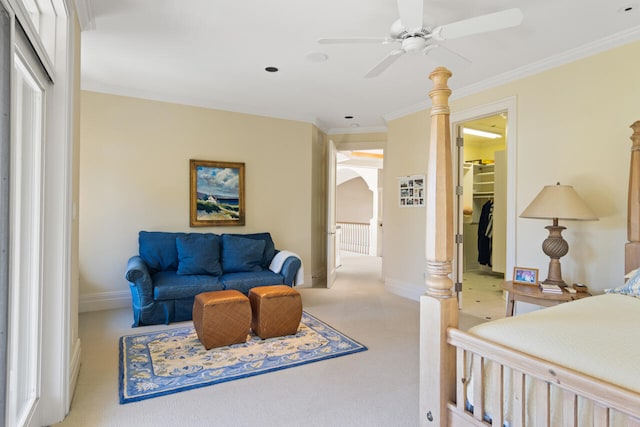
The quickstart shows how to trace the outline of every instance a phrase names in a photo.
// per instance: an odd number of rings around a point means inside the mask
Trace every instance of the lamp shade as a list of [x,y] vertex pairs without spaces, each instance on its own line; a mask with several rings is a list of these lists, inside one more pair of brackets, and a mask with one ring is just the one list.
[[585,203],[577,193],[573,187],[568,185],[562,185],[558,184],[545,186],[536,197],[521,214],[520,217],[525,218],[552,219],[577,220],[599,220],[594,213]]

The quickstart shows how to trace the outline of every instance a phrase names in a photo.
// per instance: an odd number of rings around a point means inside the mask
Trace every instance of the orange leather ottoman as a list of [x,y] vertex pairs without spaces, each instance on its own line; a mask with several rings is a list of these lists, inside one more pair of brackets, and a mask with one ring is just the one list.
[[265,286],[252,288],[249,293],[249,298],[251,305],[252,317],[251,328],[256,335],[263,339],[279,336],[290,335],[296,334],[301,320],[302,312],[302,304],[300,295],[297,291],[286,285],[275,285],[273,286]]
[[198,338],[207,350],[211,348],[246,342],[251,323],[251,310],[249,299],[239,291],[233,290],[222,290],[198,294],[195,298],[192,315],[194,325]]

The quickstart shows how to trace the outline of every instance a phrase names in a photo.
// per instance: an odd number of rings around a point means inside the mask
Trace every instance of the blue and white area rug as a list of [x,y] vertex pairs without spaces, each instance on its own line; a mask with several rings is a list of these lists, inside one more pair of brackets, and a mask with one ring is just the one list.
[[120,337],[120,370],[119,375],[120,403],[128,403],[274,371],[363,351],[368,349],[304,311],[298,334],[262,340],[251,333],[245,343],[206,350],[200,342],[192,325],[166,330]]

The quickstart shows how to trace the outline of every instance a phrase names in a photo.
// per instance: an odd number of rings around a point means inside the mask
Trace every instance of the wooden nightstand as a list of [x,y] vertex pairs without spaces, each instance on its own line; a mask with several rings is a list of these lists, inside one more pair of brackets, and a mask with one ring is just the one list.
[[515,304],[518,301],[525,302],[542,306],[548,307],[575,300],[591,296],[588,292],[571,293],[564,289],[562,294],[543,293],[538,286],[517,284],[510,281],[506,281],[501,284],[502,289],[508,293],[506,312],[507,317],[513,316]]

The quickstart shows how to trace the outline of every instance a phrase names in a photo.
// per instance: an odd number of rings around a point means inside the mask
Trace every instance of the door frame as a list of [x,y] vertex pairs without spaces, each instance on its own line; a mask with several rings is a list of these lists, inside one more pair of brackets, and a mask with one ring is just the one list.
[[[377,149],[381,149],[386,151],[386,139],[380,140],[375,138],[352,141],[342,141],[328,134],[327,163],[326,167],[327,173],[327,198],[325,202],[327,207],[327,220],[326,228],[327,236],[327,258],[326,262],[327,268],[327,288],[329,288],[335,279],[336,275],[336,252],[340,249],[335,247],[335,238],[336,226],[335,222],[336,188],[337,154],[341,151],[351,151]],[[383,207],[383,186],[379,184],[377,198],[377,218],[371,219],[375,224],[377,232],[376,237],[376,256],[382,257],[382,235]],[[333,236],[334,249],[331,253],[331,242]],[[383,166],[382,170],[384,170],[385,161],[383,157]],[[384,270],[384,262],[381,269]],[[374,195],[374,202],[377,196]],[[329,265],[333,263],[333,268]]]
[[[500,100],[471,108],[451,114],[450,118],[451,134],[457,136],[457,129],[465,122],[505,112],[507,113],[506,140],[507,163],[506,204],[506,274],[514,268],[516,256],[516,188],[517,118],[517,98],[513,96]],[[453,278],[454,283],[462,283],[462,248],[463,242],[456,243],[456,257],[454,257]],[[463,213],[459,198],[454,194],[455,227],[462,223]],[[463,148],[458,147],[454,137],[452,143],[455,154],[454,159],[459,159]],[[460,164],[456,161],[453,166],[454,176],[460,177],[462,173]],[[456,185],[460,184],[459,177],[457,180]]]
[[336,180],[337,158],[337,151],[335,142],[329,137],[328,145],[327,168],[327,222],[326,226],[327,252],[326,267],[327,265],[326,280],[326,287],[329,288],[333,285],[336,277],[336,251],[340,251],[336,246]]

